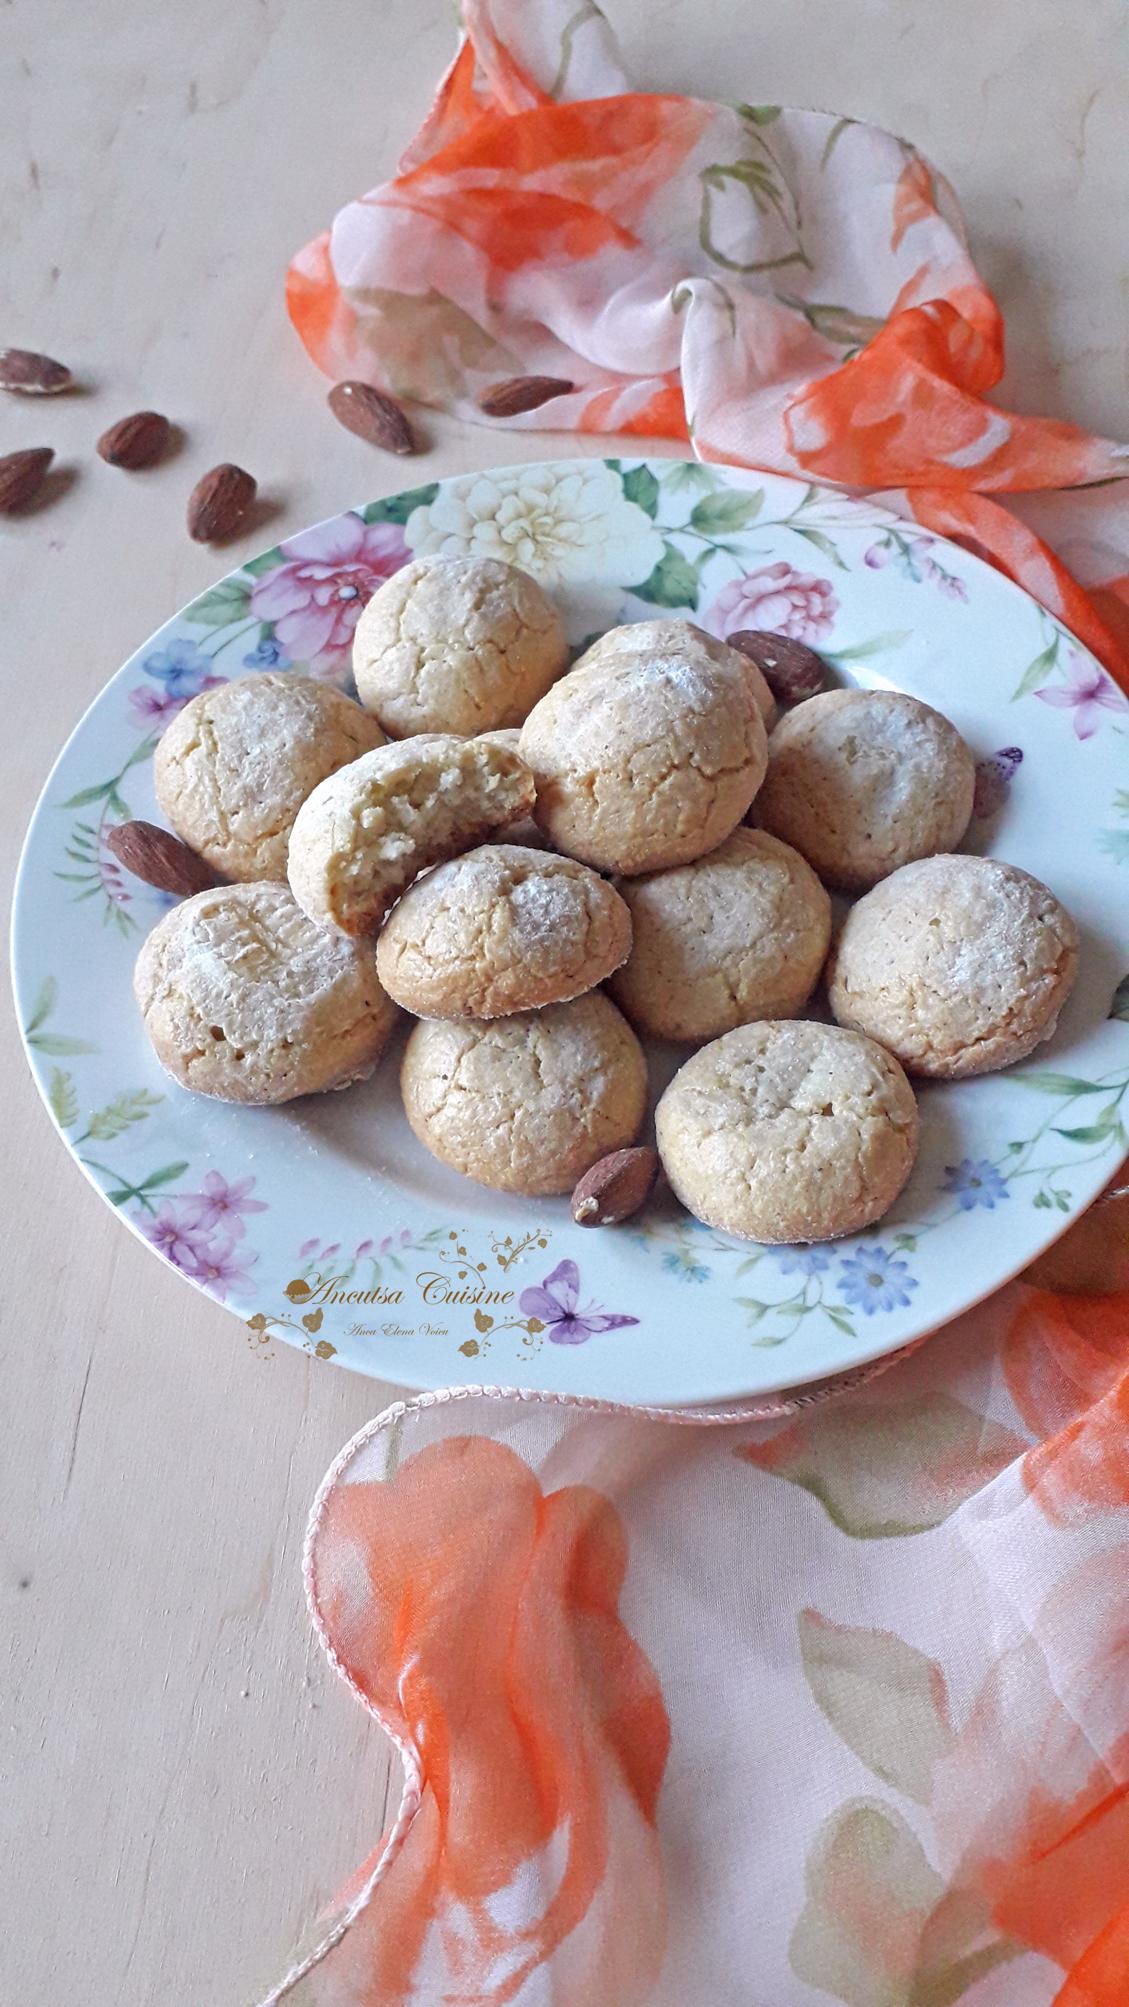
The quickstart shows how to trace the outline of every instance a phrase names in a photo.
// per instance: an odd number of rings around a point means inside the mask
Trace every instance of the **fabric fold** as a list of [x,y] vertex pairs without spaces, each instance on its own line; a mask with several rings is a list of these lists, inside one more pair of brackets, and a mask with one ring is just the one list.
[[[761,104],[728,105],[629,90],[607,23],[595,4],[475,0],[464,8],[466,39],[397,175],[341,210],[329,230],[296,256],[288,278],[288,310],[312,359],[332,377],[360,379],[497,427],[686,439],[703,460],[775,470],[862,493],[882,489],[894,507],[970,543],[1073,629],[1129,689],[1128,449],[1059,419],[1017,415],[988,400],[1004,374],[1001,313],[973,264],[955,194],[911,143],[847,116]],[[1070,491],[1113,482],[1103,558],[1080,577],[1072,564]],[[490,385],[519,374],[554,375],[575,388],[510,420],[484,420],[477,401]],[[1040,495],[1040,541],[1023,532],[1002,496]]]

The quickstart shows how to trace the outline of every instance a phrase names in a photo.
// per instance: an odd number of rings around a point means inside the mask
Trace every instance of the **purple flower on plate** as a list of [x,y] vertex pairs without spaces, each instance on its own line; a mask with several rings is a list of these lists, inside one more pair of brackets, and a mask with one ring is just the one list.
[[1129,701],[1104,671],[1078,654],[1071,654],[1067,684],[1047,686],[1036,690],[1034,694],[1049,707],[1073,710],[1073,726],[1076,737],[1083,741],[1093,736],[1099,728],[1102,711],[1129,711]]
[[968,591],[965,582],[944,568],[929,554],[937,541],[930,535],[906,529],[891,529],[867,549],[863,561],[871,569],[881,569],[893,560],[905,577],[915,583],[930,582],[949,598],[967,601]]
[[406,1246],[411,1242],[411,1230],[403,1229],[397,1234],[389,1234],[382,1239],[377,1250],[379,1256],[385,1256],[392,1250],[395,1245]]
[[135,1214],[135,1221],[148,1241],[174,1266],[189,1275],[196,1274],[200,1254],[206,1243],[206,1236],[195,1220],[185,1214],[178,1202],[166,1199],[158,1208],[155,1216]]
[[931,563],[928,572],[940,591],[948,598],[968,602],[968,589],[966,583],[956,575],[948,572],[939,566]]
[[841,1260],[839,1268],[839,1285],[846,1303],[863,1310],[866,1315],[908,1306],[911,1292],[919,1286],[910,1274],[907,1263],[891,1250],[875,1244]]
[[252,1175],[230,1184],[219,1172],[210,1171],[205,1174],[202,1192],[185,1195],[182,1202],[186,1209],[185,1218],[207,1234],[221,1225],[231,1238],[241,1238],[245,1232],[243,1215],[266,1211],[267,1205],[248,1196],[257,1181]]
[[191,697],[206,689],[216,687],[228,680],[224,677],[208,676],[201,681],[198,689],[175,695],[167,688],[152,688],[146,685],[137,686],[129,692],[129,702],[137,722],[146,730],[163,730],[170,720],[182,710]]
[[220,1301],[226,1301],[229,1290],[240,1293],[251,1285],[250,1267],[259,1259],[256,1254],[248,1252],[235,1238],[203,1241],[196,1254],[194,1265],[187,1272]]
[[961,1211],[970,1211],[980,1207],[993,1210],[999,1201],[1011,1198],[1006,1181],[991,1160],[971,1160],[965,1157],[958,1165],[946,1167],[944,1189],[948,1195],[957,1197]]
[[519,1307],[525,1316],[537,1318],[546,1326],[550,1342],[562,1344],[581,1344],[594,1334],[638,1324],[639,1320],[633,1316],[606,1312],[594,1302],[579,1310],[580,1277],[577,1263],[566,1258],[546,1277],[541,1285],[524,1289],[519,1297]]

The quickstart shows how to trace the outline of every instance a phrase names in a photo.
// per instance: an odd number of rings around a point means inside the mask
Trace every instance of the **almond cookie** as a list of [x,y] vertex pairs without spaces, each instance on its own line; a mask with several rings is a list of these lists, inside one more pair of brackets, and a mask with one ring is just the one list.
[[766,1022],[744,1025],[699,1050],[671,1081],[656,1109],[657,1142],[667,1177],[677,1196],[702,1223],[743,1238],[769,1243],[822,1241],[853,1233],[882,1217],[908,1180],[917,1152],[918,1116],[913,1090],[896,1060],[865,1036],[808,1021]]
[[533,770],[537,788],[535,818],[557,848],[599,869],[630,875],[685,863],[716,847],[741,822],[764,776],[769,742],[745,658],[689,624],[659,620],[613,631],[599,640],[531,712],[521,733],[520,753]]
[[508,844],[479,847],[427,873],[406,891],[383,928],[377,945],[377,967],[382,983],[393,999],[421,1018],[492,1018],[571,1000],[596,986],[624,961],[631,949],[631,917],[624,902],[607,882],[576,860]]
[[289,849],[289,881],[297,902],[312,920],[355,936],[375,932],[392,904],[421,871],[480,842],[492,831],[528,815],[533,802],[533,778],[522,760],[510,748],[484,740],[429,734],[382,746],[326,779],[304,803],[295,821]]
[[253,674],[200,693],[171,721],[156,749],[153,772],[157,801],[174,830],[222,875],[241,881],[285,879],[289,834],[301,803],[326,776],[384,742],[384,733],[360,706],[335,688],[291,673]]
[[1078,937],[1073,919],[1045,885],[1016,867],[988,857],[936,856],[907,865],[861,899],[848,916],[830,963],[829,997],[836,1019],[881,1041],[912,1074],[956,1079],[995,1070],[1023,1058],[1052,1034],[1076,976]]
[[269,1105],[348,1084],[373,1071],[398,1014],[379,984],[372,952],[316,927],[301,911],[284,885],[259,883],[225,886],[197,894],[169,911],[143,944],[135,969],[134,990],[156,1056],[173,1078],[194,1092],[233,1102]]
[[668,1040],[709,1040],[752,1020],[793,1016],[807,1000],[817,982],[830,942],[832,904],[822,884],[800,854],[768,833],[743,826],[711,853],[686,866],[623,881],[621,891],[632,918],[634,937],[630,958],[610,980],[611,993],[640,1032]]
[[647,1072],[639,1042],[616,1007],[596,991],[577,1000],[488,1022],[423,1021],[414,1028],[405,1050],[401,1073],[404,1106],[413,1132],[432,1154],[461,1173],[495,1189],[535,1196],[567,1192],[600,1157],[633,1142],[646,1110]]
[[497,727],[521,725],[529,711],[568,666],[568,649],[562,618],[537,582],[518,568],[494,559],[435,555],[408,563],[382,585],[365,607],[356,628],[353,651],[354,674],[361,701],[392,737],[439,732],[468,736]]
[[805,701],[780,721],[770,740],[768,771],[756,803],[755,822],[798,849],[826,882],[847,891],[865,890],[907,862],[953,848],[960,842],[972,814],[975,773],[973,755],[953,725],[936,710],[894,690],[832,690]]

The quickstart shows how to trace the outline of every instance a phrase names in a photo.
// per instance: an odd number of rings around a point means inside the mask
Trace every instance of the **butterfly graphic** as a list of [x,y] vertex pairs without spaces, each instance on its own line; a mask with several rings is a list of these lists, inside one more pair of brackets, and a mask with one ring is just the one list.
[[1022,750],[1015,746],[1009,746],[978,762],[976,766],[973,817],[980,820],[987,819],[998,814],[1007,801],[1012,781],[1024,757]]
[[537,1317],[546,1327],[546,1334],[550,1342],[561,1344],[581,1344],[594,1334],[639,1324],[635,1316],[607,1312],[595,1302],[579,1309],[580,1277],[577,1263],[565,1258],[545,1277],[541,1285],[523,1289],[519,1301],[520,1309],[527,1316]]

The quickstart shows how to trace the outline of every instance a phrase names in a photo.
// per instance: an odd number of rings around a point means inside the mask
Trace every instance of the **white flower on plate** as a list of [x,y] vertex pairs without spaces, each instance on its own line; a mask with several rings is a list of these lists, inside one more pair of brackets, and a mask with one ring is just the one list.
[[625,497],[619,475],[599,460],[567,465],[540,464],[499,473],[468,475],[445,482],[434,501],[411,512],[404,533],[413,555],[459,554],[498,559],[521,566],[547,587],[583,584],[634,586],[645,581],[663,556],[663,542],[646,512]]

